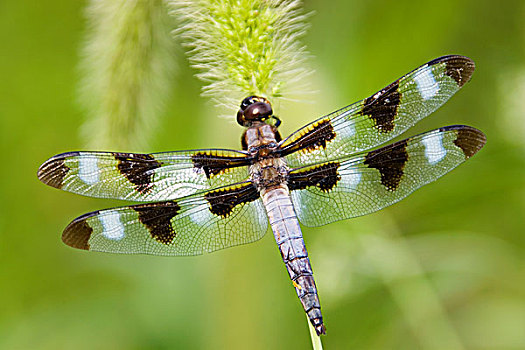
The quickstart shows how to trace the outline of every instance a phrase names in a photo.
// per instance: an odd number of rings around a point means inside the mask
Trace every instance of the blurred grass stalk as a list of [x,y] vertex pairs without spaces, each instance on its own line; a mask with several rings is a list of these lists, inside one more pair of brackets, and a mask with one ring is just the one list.
[[372,224],[367,233],[359,235],[358,241],[366,263],[383,282],[390,292],[394,300],[404,316],[406,323],[414,336],[418,341],[422,349],[435,350],[445,349],[452,350],[461,350],[465,348],[443,305],[440,297],[426,275],[425,269],[414,252],[410,248],[406,239],[397,229],[394,219],[384,213],[383,218],[390,218],[385,222]]
[[172,28],[166,5],[163,0],[90,0],[87,10],[89,28],[81,66],[83,76],[80,92],[80,102],[87,112],[88,118],[82,131],[87,147],[95,149],[128,150],[132,149],[144,151],[157,123],[157,118],[167,99],[174,66],[174,41],[170,33]]

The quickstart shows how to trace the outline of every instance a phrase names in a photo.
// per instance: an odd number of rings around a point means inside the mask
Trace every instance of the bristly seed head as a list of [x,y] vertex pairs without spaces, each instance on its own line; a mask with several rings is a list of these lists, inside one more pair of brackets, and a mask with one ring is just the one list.
[[274,102],[277,98],[291,99],[307,92],[305,78],[311,71],[302,65],[308,56],[304,47],[297,41],[307,30],[306,19],[308,15],[304,14],[299,0],[230,0],[216,1],[194,0],[169,0],[173,15],[182,21],[182,26],[174,33],[181,37],[186,46],[190,48],[188,53],[191,64],[201,72],[196,75],[209,85],[203,86],[203,94],[211,97],[219,105],[234,109],[244,97],[251,95],[265,96]]

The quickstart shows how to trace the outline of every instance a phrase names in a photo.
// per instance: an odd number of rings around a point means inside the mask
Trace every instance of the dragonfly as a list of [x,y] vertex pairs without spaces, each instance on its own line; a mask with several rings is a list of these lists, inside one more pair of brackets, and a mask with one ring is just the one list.
[[147,154],[112,152],[67,152],[52,157],[43,163],[38,171],[38,178],[49,186],[86,196],[134,201],[143,203],[91,212],[74,219],[63,231],[62,241],[71,247],[102,252],[175,256],[198,255],[257,241],[265,235],[269,223],[288,273],[302,306],[318,335],[326,334],[315,280],[299,223],[314,227],[375,212],[399,201],[420,187],[439,178],[477,153],[486,143],[486,135],[473,127],[462,125],[446,126],[377,148],[402,133],[436,110],[470,80],[476,65],[469,57],[448,55],[427,62],[369,97],[315,120],[283,139],[278,130],[281,120],[274,115],[271,103],[264,97],[250,96],[242,100],[236,121],[245,128],[242,137],[242,150],[218,149],[203,149]]

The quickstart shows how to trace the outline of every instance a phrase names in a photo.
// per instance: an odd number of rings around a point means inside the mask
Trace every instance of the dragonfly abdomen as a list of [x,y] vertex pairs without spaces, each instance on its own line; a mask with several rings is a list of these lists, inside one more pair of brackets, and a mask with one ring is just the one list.
[[297,217],[293,208],[288,189],[286,185],[283,184],[279,186],[263,192],[262,197],[273,232],[284,262],[302,305],[318,335],[325,334],[326,330],[324,325],[318,296],[312,270]]

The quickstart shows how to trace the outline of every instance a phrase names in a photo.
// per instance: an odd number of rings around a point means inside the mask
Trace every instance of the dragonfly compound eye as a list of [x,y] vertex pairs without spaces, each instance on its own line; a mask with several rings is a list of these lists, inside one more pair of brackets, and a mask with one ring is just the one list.
[[247,97],[241,102],[240,109],[243,111],[250,105],[256,102],[260,102],[258,101],[262,98],[257,97],[259,96],[252,95],[252,96]]
[[244,99],[241,104],[240,108],[237,114],[237,121],[240,125],[245,126],[250,126],[253,122],[258,121],[263,121],[267,119],[272,116],[273,112],[271,105],[267,99],[260,97],[255,96],[251,96]]

